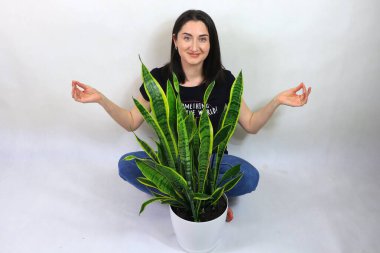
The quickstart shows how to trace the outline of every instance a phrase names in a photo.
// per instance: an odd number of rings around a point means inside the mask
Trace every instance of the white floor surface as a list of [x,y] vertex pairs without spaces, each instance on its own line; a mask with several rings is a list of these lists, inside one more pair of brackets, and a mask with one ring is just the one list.
[[[102,149],[100,145],[76,144],[76,137],[43,140],[44,136],[29,137],[21,134],[13,137],[13,146],[3,147],[0,183],[0,253],[53,252],[114,252],[182,252],[175,239],[169,217],[168,207],[157,203],[149,206],[141,216],[137,215],[141,204],[149,196],[138,191],[118,177],[117,166],[118,153],[113,150]],[[378,237],[380,230],[379,174],[375,169],[376,164],[369,163],[362,157],[347,159],[345,163],[337,158],[321,169],[312,167],[312,163],[305,158],[296,165],[302,168],[295,174],[295,168],[278,162],[268,163],[260,168],[261,178],[257,192],[230,200],[235,216],[234,220],[225,227],[221,243],[214,252],[368,252],[375,253],[380,251],[380,241]],[[359,164],[367,165],[358,169]],[[374,152],[370,157],[375,158]]]

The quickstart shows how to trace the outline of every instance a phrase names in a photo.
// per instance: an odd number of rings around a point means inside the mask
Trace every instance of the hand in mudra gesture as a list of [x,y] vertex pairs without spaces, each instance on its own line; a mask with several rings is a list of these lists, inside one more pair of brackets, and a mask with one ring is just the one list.
[[[310,86],[307,90],[303,83],[300,83],[297,87],[281,92],[277,97],[278,101],[282,104],[295,107],[302,106],[306,104],[308,100],[308,97],[311,92],[311,88]],[[297,92],[301,90],[302,88],[302,92],[301,94],[297,94]]]
[[101,100],[102,94],[98,91],[90,86],[84,84],[77,81],[72,81],[72,97],[73,97],[75,101],[85,103],[91,103],[98,102]]

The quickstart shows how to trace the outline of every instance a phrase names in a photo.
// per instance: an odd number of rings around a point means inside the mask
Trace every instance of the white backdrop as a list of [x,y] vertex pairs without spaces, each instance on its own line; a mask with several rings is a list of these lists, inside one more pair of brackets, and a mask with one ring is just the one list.
[[[78,80],[93,86],[119,105],[129,108],[141,82],[139,55],[150,69],[168,62],[172,27],[176,18],[184,11],[191,8],[204,10],[213,18],[218,29],[224,66],[235,74],[242,68],[245,82],[244,97],[250,107],[256,109],[265,104],[280,91],[295,86],[302,81],[313,89],[307,106],[300,108],[281,107],[262,131],[255,135],[246,135],[240,127],[230,143],[230,153],[241,156],[251,162],[264,174],[297,176],[305,187],[314,189],[325,196],[337,196],[327,201],[344,208],[347,219],[337,219],[331,224],[338,227],[349,220],[355,223],[350,230],[338,231],[342,238],[349,241],[353,232],[359,231],[368,237],[379,227],[379,195],[380,103],[378,97],[380,57],[379,2],[375,0],[263,1],[150,1],[92,0],[80,1],[18,0],[10,1],[0,0],[0,206],[19,207],[37,200],[32,197],[21,204],[13,196],[28,196],[28,191],[46,182],[56,182],[69,175],[79,178],[73,184],[74,189],[92,171],[79,169],[90,164],[99,176],[94,184],[104,184],[110,177],[117,182],[117,160],[124,153],[139,149],[134,137],[119,126],[97,105],[75,103],[71,97],[71,80]],[[4,210],[0,221],[8,225],[0,229],[0,240],[12,231],[9,224],[25,224],[29,214],[10,220],[4,216],[14,209]],[[145,124],[136,132],[142,137],[149,138],[152,134]],[[352,202],[366,217],[359,217],[352,209]],[[373,249],[380,244],[372,239],[369,244]],[[265,190],[265,179],[260,184]]]

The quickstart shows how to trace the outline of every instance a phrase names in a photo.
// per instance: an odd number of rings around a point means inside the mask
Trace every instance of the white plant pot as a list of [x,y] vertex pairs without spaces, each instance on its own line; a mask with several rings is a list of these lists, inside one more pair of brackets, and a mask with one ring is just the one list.
[[205,222],[194,222],[185,220],[178,216],[174,213],[171,207],[169,207],[172,224],[177,240],[179,244],[186,252],[195,253],[200,253],[209,252],[215,248],[218,244],[223,228],[226,223],[226,219],[228,206],[228,200],[226,196],[222,196],[226,199],[227,203],[227,207],[223,214],[213,220]]

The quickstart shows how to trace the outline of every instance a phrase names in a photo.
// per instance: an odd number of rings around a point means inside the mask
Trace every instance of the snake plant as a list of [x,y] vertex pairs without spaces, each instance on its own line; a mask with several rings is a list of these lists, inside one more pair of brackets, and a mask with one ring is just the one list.
[[188,114],[182,104],[179,94],[179,83],[177,77],[173,73],[173,84],[168,79],[166,93],[162,88],[142,62],[142,75],[145,89],[149,97],[151,113],[138,100],[134,99],[135,104],[148,124],[152,127],[157,136],[155,150],[147,143],[135,135],[138,142],[144,151],[148,154],[149,158],[145,159],[129,156],[124,159],[129,160],[134,159],[143,176],[136,179],[142,184],[150,188],[153,198],[143,203],[140,210],[140,215],[147,205],[156,201],[184,209],[191,213],[193,221],[200,221],[200,214],[207,206],[216,205],[224,193],[232,189],[241,178],[240,164],[231,168],[218,180],[220,166],[227,144],[235,129],[239,116],[243,86],[241,71],[232,85],[229,102],[225,107],[217,131],[213,127],[206,110],[206,104],[214,86],[215,81],[208,85],[203,100],[204,106],[200,117],[197,121],[192,113]]

